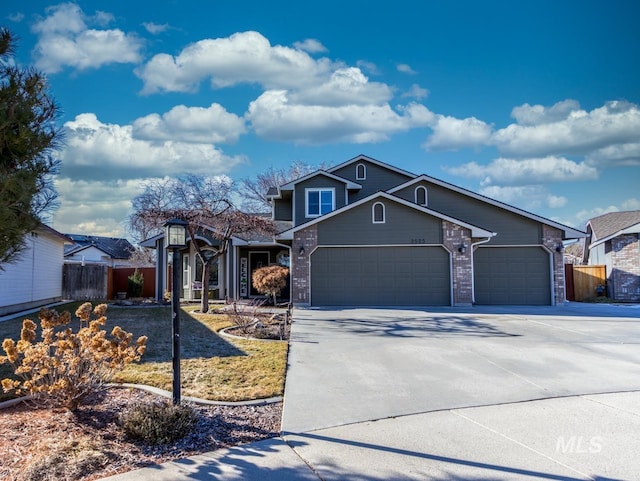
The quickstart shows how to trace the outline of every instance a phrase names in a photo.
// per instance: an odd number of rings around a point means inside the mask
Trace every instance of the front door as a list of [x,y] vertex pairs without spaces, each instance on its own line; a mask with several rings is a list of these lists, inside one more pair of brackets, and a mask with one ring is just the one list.
[[[259,268],[264,267],[269,265],[270,259],[269,252],[249,252],[249,269],[252,277],[255,270]],[[253,288],[253,282],[250,282],[250,291],[249,289],[250,296],[260,296],[261,294]]]

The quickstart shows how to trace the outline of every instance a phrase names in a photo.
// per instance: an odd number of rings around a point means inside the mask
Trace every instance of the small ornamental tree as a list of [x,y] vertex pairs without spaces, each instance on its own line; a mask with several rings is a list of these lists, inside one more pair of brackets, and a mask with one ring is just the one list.
[[143,289],[144,285],[144,277],[142,273],[136,268],[133,274],[128,277],[128,294],[130,298],[137,298],[142,296]]
[[0,364],[10,362],[18,379],[2,379],[4,393],[13,392],[19,395],[30,394],[33,400],[46,406],[60,406],[72,411],[76,410],[87,397],[103,389],[110,380],[130,362],[138,361],[145,351],[147,338],[142,336],[132,345],[132,334],[126,332],[117,326],[113,328],[110,339],[102,328],[106,323],[106,304],[98,305],[94,310],[88,301],[79,307],[76,314],[80,321],[80,328],[76,333],[68,326],[72,318],[68,311],[61,314],[54,310],[42,309],[39,315],[42,341],[36,342],[36,324],[31,319],[24,320],[20,339],[17,343],[11,339],[5,339],[1,344],[6,356],[0,356]]
[[277,305],[277,296],[286,285],[287,278],[289,274],[289,269],[285,267],[277,265],[271,265],[254,270],[252,274],[252,284],[255,289],[262,294],[273,296],[274,307]]

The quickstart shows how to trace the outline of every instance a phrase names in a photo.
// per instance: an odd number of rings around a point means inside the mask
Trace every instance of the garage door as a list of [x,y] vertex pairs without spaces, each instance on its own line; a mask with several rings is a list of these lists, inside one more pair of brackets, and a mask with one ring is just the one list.
[[311,255],[311,305],[341,306],[350,305],[356,306],[451,305],[449,253],[441,247],[406,246],[402,247],[320,247]]
[[497,305],[551,305],[551,290],[550,261],[548,252],[540,247],[480,247],[474,253],[474,266],[475,300],[476,304]]

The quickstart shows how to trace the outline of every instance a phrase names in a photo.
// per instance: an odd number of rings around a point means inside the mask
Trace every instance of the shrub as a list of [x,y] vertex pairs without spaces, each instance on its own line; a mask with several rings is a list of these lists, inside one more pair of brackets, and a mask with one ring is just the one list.
[[192,407],[184,405],[173,405],[168,402],[157,402],[153,403],[143,403],[135,405],[128,411],[120,416],[119,421],[125,432],[130,438],[143,441],[148,444],[155,445],[170,443],[186,436],[192,429],[196,422],[196,413]]
[[68,311],[60,314],[56,310],[42,309],[39,314],[42,341],[36,342],[36,324],[32,320],[24,319],[20,339],[17,343],[7,338],[2,344],[6,356],[0,356],[0,365],[7,362],[11,364],[18,379],[2,379],[4,393],[13,392],[18,395],[30,394],[36,402],[49,406],[59,406],[74,411],[89,396],[103,389],[110,380],[130,362],[139,360],[146,348],[147,336],[142,336],[132,345],[132,334],[124,331],[118,326],[114,327],[109,338],[105,330],[100,328],[106,324],[106,304],[97,305],[94,310],[90,302],[81,305],[75,313],[80,321],[80,329],[75,333],[69,326],[72,317]]
[[288,268],[278,265],[271,265],[254,270],[252,274],[252,284],[255,289],[262,294],[273,296],[274,307],[277,305],[276,297],[285,286],[289,272]]
[[130,298],[132,297],[134,298],[142,296],[144,281],[144,277],[142,273],[136,268],[133,274],[128,277],[128,294]]
[[239,330],[245,334],[248,334],[250,328],[260,321],[260,319],[263,315],[260,309],[264,303],[265,300],[255,299],[248,304],[239,304],[236,302],[232,302],[231,308],[226,310],[227,314],[233,323]]

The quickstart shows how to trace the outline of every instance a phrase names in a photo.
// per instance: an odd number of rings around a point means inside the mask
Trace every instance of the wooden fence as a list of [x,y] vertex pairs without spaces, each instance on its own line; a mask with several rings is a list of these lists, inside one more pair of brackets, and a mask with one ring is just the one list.
[[566,295],[568,300],[582,302],[586,300],[592,299],[598,296],[598,287],[606,285],[606,266],[602,265],[579,265],[565,264]]
[[[63,298],[79,300],[100,300],[113,299],[121,292],[128,292],[128,277],[134,273],[135,268],[113,268],[102,265],[63,264]],[[140,270],[144,276],[143,297],[155,297],[155,268],[141,268]]]

